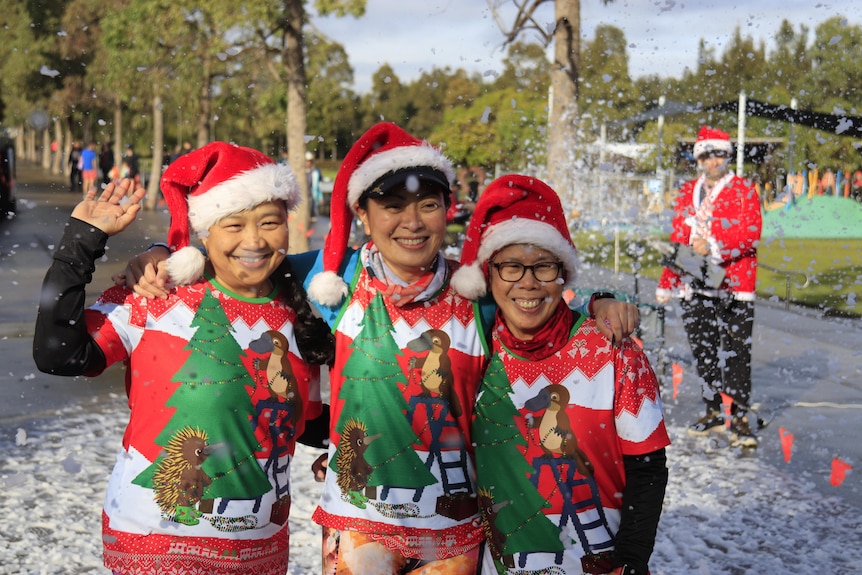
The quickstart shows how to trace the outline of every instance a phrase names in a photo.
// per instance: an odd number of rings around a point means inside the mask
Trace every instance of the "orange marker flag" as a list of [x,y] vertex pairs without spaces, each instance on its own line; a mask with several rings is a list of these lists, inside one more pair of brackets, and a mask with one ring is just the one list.
[[853,466],[837,457],[835,457],[832,462],[832,466],[830,479],[830,483],[834,486],[840,486],[846,478],[846,472],[853,469]]
[[672,396],[675,400],[677,398],[679,387],[682,383],[684,370],[682,366],[676,363],[672,363],[672,380],[673,392]]
[[779,428],[779,433],[781,445],[784,456],[785,462],[788,463],[790,462],[792,455],[792,450],[793,446],[794,438],[793,434],[787,431],[782,427]]
[[731,411],[733,403],[733,399],[728,395],[724,393],[720,393],[722,400],[722,408],[723,414],[725,418],[725,425],[728,429],[730,427],[731,419]]

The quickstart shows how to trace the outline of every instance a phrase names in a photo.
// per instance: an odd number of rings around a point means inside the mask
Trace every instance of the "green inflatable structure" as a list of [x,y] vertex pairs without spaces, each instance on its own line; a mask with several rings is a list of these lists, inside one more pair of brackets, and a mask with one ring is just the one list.
[[771,209],[767,208],[763,212],[763,221],[762,238],[856,239],[862,239],[862,205],[854,200],[849,198],[830,196],[815,196],[810,199],[804,196],[787,205],[773,203]]

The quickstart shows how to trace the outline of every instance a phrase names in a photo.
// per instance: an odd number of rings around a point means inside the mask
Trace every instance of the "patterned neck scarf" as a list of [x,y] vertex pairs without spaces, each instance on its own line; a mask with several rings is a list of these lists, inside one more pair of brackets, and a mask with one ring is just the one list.
[[561,299],[554,313],[534,337],[530,340],[522,340],[515,337],[508,328],[501,312],[497,310],[495,325],[493,332],[495,337],[508,349],[529,360],[540,360],[551,356],[563,347],[568,340],[574,321],[573,313]]
[[696,217],[691,236],[693,240],[696,236],[707,240],[711,236],[710,225],[712,218],[715,200],[725,186],[732,179],[733,174],[728,172],[719,180],[712,185],[707,185],[705,177],[701,176],[698,180],[695,186],[693,201],[694,207],[696,211]]
[[380,254],[379,250],[370,241],[362,248],[361,261],[368,272],[374,286],[381,294],[385,298],[399,307],[418,301],[425,301],[430,299],[447,283],[448,267],[442,253],[438,252],[437,256],[427,271],[415,282],[408,284],[399,278],[386,264]]

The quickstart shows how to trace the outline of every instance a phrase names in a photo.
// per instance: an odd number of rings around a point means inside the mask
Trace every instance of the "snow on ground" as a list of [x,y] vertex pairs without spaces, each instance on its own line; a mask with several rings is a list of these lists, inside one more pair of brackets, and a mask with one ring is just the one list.
[[[679,426],[669,427],[674,443],[669,449],[670,482],[651,568],[655,575],[693,573],[704,575],[758,573],[809,574],[816,573],[848,574],[857,572],[862,563],[862,516],[859,509],[818,491],[810,481],[774,469],[753,453],[731,449],[716,439],[689,438]],[[0,427],[0,448],[5,457],[0,462],[0,512],[5,519],[0,525],[0,572],[12,574],[107,574],[101,565],[100,514],[104,488],[118,450],[127,415],[124,398],[113,394],[41,419],[25,419]],[[300,446],[294,465],[290,575],[320,573],[320,528],[309,521],[320,489],[308,469],[319,452]]]

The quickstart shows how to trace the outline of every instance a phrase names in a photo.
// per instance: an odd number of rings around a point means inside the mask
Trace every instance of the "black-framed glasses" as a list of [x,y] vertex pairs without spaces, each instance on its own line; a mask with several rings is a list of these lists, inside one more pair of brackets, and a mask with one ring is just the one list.
[[524,276],[527,270],[530,270],[536,280],[544,282],[550,282],[556,280],[559,276],[562,268],[562,264],[558,262],[542,262],[532,265],[526,265],[516,262],[491,262],[490,265],[496,269],[500,278],[506,282],[516,282],[521,280]]

